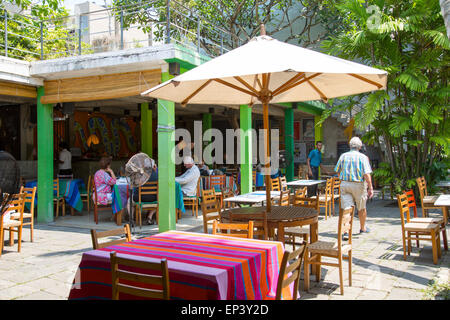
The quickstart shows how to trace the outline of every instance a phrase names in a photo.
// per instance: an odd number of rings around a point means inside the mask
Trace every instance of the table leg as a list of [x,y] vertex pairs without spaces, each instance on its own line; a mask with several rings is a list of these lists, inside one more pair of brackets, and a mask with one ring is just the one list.
[[121,210],[120,211],[116,213],[116,224],[119,226],[123,225],[122,224],[122,215],[123,209]]

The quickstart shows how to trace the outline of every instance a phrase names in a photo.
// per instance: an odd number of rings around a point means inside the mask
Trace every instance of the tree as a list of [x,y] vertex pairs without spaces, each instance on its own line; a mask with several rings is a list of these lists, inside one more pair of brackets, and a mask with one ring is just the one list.
[[360,128],[371,128],[363,138],[368,143],[385,148],[385,162],[374,176],[389,177],[386,181],[396,187],[396,191],[412,187],[415,183],[415,178],[424,175],[431,184],[440,179],[448,167],[448,157],[450,149],[449,90],[448,84],[449,74],[449,58],[450,42],[445,33],[445,27],[438,1],[420,0],[342,0],[331,6],[337,10],[344,23],[343,31],[323,42],[322,46],[327,53],[337,55],[346,59],[355,60],[389,71],[387,90],[333,101],[332,107],[323,118],[338,109],[349,109],[356,104],[364,106],[355,116],[355,124]]
[[[318,14],[322,8],[320,0],[268,0],[264,1],[242,0],[178,0],[180,1],[170,0],[170,8],[171,38],[177,41],[190,40],[193,45],[199,45],[208,54],[215,55],[220,54],[220,45],[231,49],[243,44],[259,33],[261,23],[265,24],[268,35],[276,35],[281,41],[291,41],[306,47],[317,43],[324,38],[328,30],[319,26],[325,20],[331,21],[329,16],[322,14],[319,21]],[[157,40],[165,40],[167,17],[167,1],[163,0],[147,2],[138,0],[113,0],[113,6],[116,11],[116,17],[119,22],[121,18],[125,28],[135,24]],[[200,31],[200,42],[196,37]],[[153,30],[151,23],[154,23]]]
[[447,33],[448,38],[450,39],[450,0],[440,0],[441,11],[444,19]]
[[[8,55],[14,58],[20,58],[28,60],[33,60],[40,59],[42,54],[44,59],[64,57],[79,51],[79,41],[77,41],[77,35],[70,26],[70,22],[68,21],[69,13],[66,8],[62,6],[63,0],[45,0],[37,2],[33,2],[29,0],[11,0],[11,2],[21,8],[22,12],[18,13],[10,12],[6,10],[1,10],[0,23],[3,27],[5,23],[5,14],[7,22]],[[0,46],[5,49],[4,36],[4,30],[1,30]],[[82,44],[85,54],[87,50],[86,44]]]

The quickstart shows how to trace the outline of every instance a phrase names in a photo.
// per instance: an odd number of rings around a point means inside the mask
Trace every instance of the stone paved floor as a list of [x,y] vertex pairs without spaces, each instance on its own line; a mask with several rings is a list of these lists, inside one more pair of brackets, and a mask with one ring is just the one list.
[[[353,249],[352,287],[348,286],[348,266],[344,263],[344,295],[340,296],[338,268],[322,266],[322,279],[317,283],[312,275],[310,292],[303,291],[303,283],[300,289],[301,299],[325,300],[346,299],[374,299],[378,300],[391,299],[402,300],[423,299],[425,290],[432,280],[437,279],[441,282],[450,283],[450,254],[443,250],[438,266],[433,264],[431,246],[429,242],[423,241],[420,248],[414,247],[410,256],[404,262],[402,250],[401,229],[398,209],[393,201],[383,200],[374,200],[368,204],[368,224],[371,229],[369,234],[359,235],[359,220],[355,218],[353,232]],[[110,220],[110,216],[106,214],[101,216],[100,225],[94,226],[92,214],[85,213],[81,216],[70,216],[60,217],[52,224],[36,224],[35,229],[34,242],[30,242],[29,228],[24,229],[21,254],[17,252],[17,242],[10,248],[8,235],[0,262],[0,299],[53,300],[67,299],[75,273],[83,253],[91,249],[90,228],[112,229],[116,226]],[[337,216],[325,220],[322,212],[319,223],[319,236],[321,240],[334,239],[337,231]],[[177,226],[177,230],[202,232],[202,218],[191,217],[191,212],[187,211]],[[141,230],[137,226],[135,237],[147,236],[157,232],[157,226],[143,226]],[[287,244],[287,250],[292,248]]]

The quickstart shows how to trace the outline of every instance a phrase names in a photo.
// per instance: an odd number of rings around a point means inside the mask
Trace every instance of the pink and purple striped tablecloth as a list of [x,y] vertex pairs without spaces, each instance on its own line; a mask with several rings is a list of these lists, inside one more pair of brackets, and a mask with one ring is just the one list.
[[[282,242],[235,238],[206,234],[176,231],[169,231],[160,234],[105,248],[84,253],[70,292],[69,299],[111,299],[111,279],[109,255],[111,251],[116,251],[118,255],[139,260],[154,261],[164,258],[168,260],[171,299],[218,300],[252,300],[273,299],[275,295],[280,265],[284,251]],[[283,298],[291,299],[291,293],[289,289],[283,291]],[[120,297],[132,299],[134,297]]]

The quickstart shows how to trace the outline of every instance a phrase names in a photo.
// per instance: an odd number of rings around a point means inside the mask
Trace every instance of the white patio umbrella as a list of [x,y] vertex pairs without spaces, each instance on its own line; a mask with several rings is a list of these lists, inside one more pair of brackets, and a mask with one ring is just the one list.
[[[262,103],[263,109],[266,168],[269,168],[268,103],[296,102],[300,101],[321,100],[326,101],[331,98],[352,95],[386,88],[387,72],[360,64],[282,42],[265,35],[264,27],[261,26],[261,35],[252,39],[246,44],[241,46],[142,93],[143,95],[180,103],[184,106],[189,103],[196,104],[213,104],[252,105],[256,103]],[[270,189],[269,175],[266,175],[267,212],[271,212]]]

